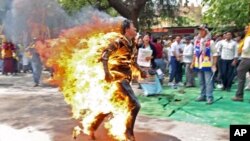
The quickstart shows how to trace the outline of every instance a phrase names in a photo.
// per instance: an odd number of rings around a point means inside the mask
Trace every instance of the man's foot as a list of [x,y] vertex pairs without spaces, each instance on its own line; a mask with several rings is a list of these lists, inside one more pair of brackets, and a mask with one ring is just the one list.
[[170,87],[173,89],[177,89],[178,88],[176,84],[174,84]]
[[232,98],[232,101],[238,101],[243,102],[243,98],[242,97],[238,97],[236,96]]
[[195,87],[195,86],[191,84],[188,84],[184,87],[190,88],[191,87]]
[[90,135],[89,135],[92,140],[95,140],[96,138],[94,132],[95,131],[90,131]]
[[224,88],[223,87],[223,85],[221,84],[217,84],[217,88],[220,89]]
[[247,86],[243,89],[247,90],[250,90],[250,86]]
[[207,104],[209,105],[213,104],[213,100],[214,99],[210,98],[208,99],[207,100]]
[[40,84],[36,84],[32,87],[38,87],[39,85]]
[[126,140],[124,141],[135,141],[135,137],[131,135],[126,135]]
[[201,96],[200,96],[194,101],[201,102],[206,101],[206,98]]
[[178,86],[182,87],[183,86],[185,85],[181,82],[178,82],[177,85]]
[[172,82],[168,82],[168,86],[172,87],[171,86],[175,84]]

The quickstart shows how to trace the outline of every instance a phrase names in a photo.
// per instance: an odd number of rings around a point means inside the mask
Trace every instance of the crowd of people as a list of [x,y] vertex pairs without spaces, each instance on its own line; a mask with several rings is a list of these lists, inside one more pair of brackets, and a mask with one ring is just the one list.
[[[168,76],[168,86],[174,89],[185,86],[185,87],[200,87],[200,94],[195,101],[207,101],[207,104],[213,104],[213,89],[217,87],[223,91],[231,91],[232,86],[236,81],[238,84],[236,95],[231,99],[234,101],[243,101],[243,97],[244,91],[249,89],[250,84],[245,84],[246,80],[250,73],[250,66],[249,62],[250,54],[250,42],[249,44],[250,36],[250,27],[246,26],[244,31],[235,33],[228,30],[224,33],[212,35],[206,25],[201,25],[198,29],[199,32],[196,37],[188,36],[183,37],[178,35],[174,37],[166,38],[152,37],[150,33],[141,36],[137,36],[136,41],[138,49],[142,48],[152,50],[152,56],[144,59],[151,61],[151,68],[155,70],[159,69],[164,73],[165,77],[159,76],[158,78],[163,85],[166,81],[162,81]],[[195,77],[198,76],[199,82],[199,86],[195,82]],[[183,79],[185,73],[185,82]]]

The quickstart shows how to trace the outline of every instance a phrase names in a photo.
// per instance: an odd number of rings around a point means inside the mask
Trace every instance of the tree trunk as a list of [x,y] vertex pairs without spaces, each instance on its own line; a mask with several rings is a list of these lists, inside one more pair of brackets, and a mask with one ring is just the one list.
[[134,24],[137,28],[137,30],[139,26],[138,24],[138,20],[139,14],[142,9],[144,9],[144,7],[146,3],[149,0],[130,0],[132,1],[130,2],[134,4],[131,4],[130,5],[125,2],[122,1],[124,0],[108,0],[110,6],[112,7],[122,16],[133,21]]

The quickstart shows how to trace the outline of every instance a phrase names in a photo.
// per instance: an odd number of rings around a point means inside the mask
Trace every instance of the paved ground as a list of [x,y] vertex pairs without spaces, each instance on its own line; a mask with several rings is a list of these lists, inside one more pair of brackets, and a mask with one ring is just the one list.
[[[63,96],[58,92],[57,88],[53,88],[45,85],[35,88],[32,87],[32,79],[30,74],[23,74],[18,76],[0,76],[0,104],[1,102],[0,111],[0,141],[11,141],[22,140],[18,135],[22,130],[26,130],[26,134],[30,135],[30,140],[24,140],[26,141],[46,141],[46,136],[50,137],[52,141],[73,141],[71,135],[72,129],[78,122],[71,118],[71,113],[70,109],[63,100]],[[228,134],[229,134],[228,129],[217,128],[206,125],[201,125],[182,122],[152,118],[144,115],[139,115],[136,122],[136,129],[135,129],[137,141],[210,141],[225,141],[229,140]],[[97,141],[107,141],[111,140],[106,136],[106,131],[101,127],[97,133]],[[80,141],[88,140],[88,136],[81,136],[75,140]],[[8,133],[15,129],[16,134],[15,135],[17,139],[11,139],[12,135]],[[31,138],[32,132],[35,136],[36,140]],[[44,140],[40,135],[44,137]]]

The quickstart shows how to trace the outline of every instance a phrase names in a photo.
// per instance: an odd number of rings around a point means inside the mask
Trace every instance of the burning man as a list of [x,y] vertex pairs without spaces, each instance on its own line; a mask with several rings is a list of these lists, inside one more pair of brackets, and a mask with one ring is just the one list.
[[[126,135],[126,141],[135,141],[135,139],[133,131],[136,117],[140,109],[140,105],[130,85],[132,77],[132,69],[134,68],[138,70],[143,78],[146,78],[146,73],[142,71],[136,63],[135,59],[137,51],[135,45],[133,41],[136,35],[136,29],[131,21],[127,20],[123,20],[121,27],[121,33],[123,36],[118,38],[115,42],[111,43],[103,52],[101,58],[101,62],[102,62],[105,74],[105,80],[109,83],[116,83],[119,89],[115,93],[116,97],[122,97],[129,100],[128,106],[131,111],[129,111],[129,119],[126,124],[125,137]],[[91,125],[91,131],[90,135],[94,140],[94,132],[102,122],[106,116],[111,114],[99,114],[97,118],[96,122]]]

